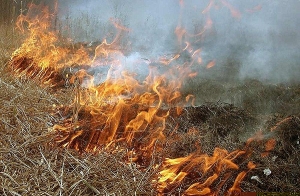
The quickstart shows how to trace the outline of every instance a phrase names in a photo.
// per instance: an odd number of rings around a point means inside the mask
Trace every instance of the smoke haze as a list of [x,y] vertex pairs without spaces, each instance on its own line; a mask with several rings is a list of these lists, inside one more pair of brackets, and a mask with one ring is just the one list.
[[103,0],[99,1],[93,0],[59,0],[59,16],[62,26],[68,26],[68,28],[62,28],[62,33],[71,37],[76,41],[80,42],[101,41],[105,38],[112,40],[116,31],[110,22],[110,18],[118,18],[124,26],[130,29],[127,37],[130,42],[125,43],[132,48],[134,56],[140,56],[151,59],[166,54],[174,53],[178,48],[177,38],[174,32],[177,26],[185,28],[189,35],[196,34],[202,31],[206,26],[207,17],[210,16],[213,25],[198,40],[192,37],[188,40],[194,42],[193,48],[202,48],[203,64],[215,59],[217,64],[211,71],[219,69],[229,64],[235,64],[238,68],[237,75],[239,79],[252,78],[272,82],[299,82],[300,68],[300,57],[299,53],[300,45],[300,0],[255,0],[251,1],[241,0],[227,0],[229,5],[220,0],[210,9],[209,15],[201,13],[209,4],[210,0],[185,0],[181,8],[179,0],[112,0]]

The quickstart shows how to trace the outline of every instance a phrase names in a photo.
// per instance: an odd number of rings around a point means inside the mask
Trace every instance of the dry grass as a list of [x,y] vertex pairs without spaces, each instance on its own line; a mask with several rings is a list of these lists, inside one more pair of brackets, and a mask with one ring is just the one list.
[[[103,195],[107,194],[124,195],[156,195],[155,185],[151,181],[157,179],[158,168],[153,167],[155,163],[160,164],[163,157],[177,158],[201,149],[201,152],[211,155],[216,147],[223,148],[230,152],[234,150],[244,148],[247,139],[260,129],[263,137],[257,137],[249,147],[250,155],[236,161],[242,170],[248,161],[253,161],[258,166],[249,172],[241,185],[242,191],[285,192],[300,192],[298,185],[300,177],[299,169],[300,133],[300,98],[299,84],[290,86],[276,85],[266,85],[256,81],[249,81],[229,87],[216,81],[194,81],[190,86],[204,101],[215,100],[222,96],[231,101],[232,95],[238,95],[238,100],[234,99],[232,103],[239,106],[217,102],[207,103],[197,107],[186,108],[181,116],[177,117],[171,115],[167,123],[168,144],[159,158],[154,156],[151,164],[145,168],[141,168],[133,163],[124,162],[125,151],[121,151],[112,153],[104,152],[97,154],[79,154],[71,149],[63,149],[55,147],[53,140],[54,136],[51,130],[52,124],[60,121],[59,115],[53,113],[53,106],[68,105],[73,102],[74,90],[70,89],[52,89],[40,87],[36,82],[22,78],[17,79],[13,77],[7,66],[11,52],[20,44],[18,36],[10,33],[14,30],[10,27],[1,28],[0,89],[0,195]],[[274,150],[266,150],[265,145],[270,138],[277,140]],[[220,193],[225,193],[235,180],[230,178]],[[268,168],[272,171],[271,175],[267,176],[263,171]],[[262,157],[260,153],[267,153],[270,155]],[[254,176],[258,176],[260,180],[250,179]],[[180,187],[188,187],[187,183]]]

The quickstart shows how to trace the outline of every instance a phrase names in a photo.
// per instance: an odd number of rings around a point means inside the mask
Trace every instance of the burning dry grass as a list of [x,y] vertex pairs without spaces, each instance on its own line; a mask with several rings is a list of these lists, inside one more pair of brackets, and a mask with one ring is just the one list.
[[[35,82],[23,77],[16,79],[6,70],[8,59],[7,52],[1,57],[0,98],[1,111],[0,126],[0,168],[1,188],[0,193],[4,195],[95,195],[113,194],[120,195],[193,194],[198,195],[202,193],[223,195],[229,192],[234,193],[240,187],[242,191],[254,191],[299,192],[299,156],[300,142],[299,86],[288,87],[267,85],[254,81],[228,88],[216,83],[207,82],[196,90],[196,95],[207,94],[207,85],[215,86],[219,89],[218,93],[222,95],[239,93],[240,97],[239,104],[241,108],[228,104],[216,102],[203,104],[197,107],[185,107],[180,115],[176,114],[175,108],[170,110],[170,114],[167,119],[165,132],[166,140],[159,152],[154,151],[146,165],[140,165],[129,161],[128,152],[124,149],[112,151],[99,151],[93,154],[82,151],[80,155],[72,149],[62,149],[55,146],[54,140],[55,136],[51,129],[54,124],[65,122],[65,115],[70,115],[80,121],[84,118],[88,118],[82,109],[76,118],[70,106],[77,91],[72,89],[44,89]],[[66,109],[66,113],[62,115],[53,114],[53,109],[57,106]],[[270,113],[264,111],[271,108]]]
[[127,195],[154,194],[154,190],[150,185],[155,170],[151,167],[141,170],[133,164],[126,164],[121,160],[125,155],[121,153],[112,155],[105,152],[102,152],[97,155],[87,154],[78,155],[78,153],[71,150],[64,150],[56,148],[50,148],[48,144],[52,141],[54,136],[49,130],[51,123],[57,121],[51,115],[52,105],[70,104],[73,96],[71,90],[58,91],[54,92],[49,89],[44,89],[36,85],[36,83],[31,81],[13,78],[5,67],[9,59],[4,57],[5,61],[1,61],[0,96],[1,111],[0,126],[0,155],[1,159],[0,164],[0,195],[91,195],[108,194]]
[[[50,92],[37,86],[33,83],[13,79],[2,70],[1,85],[1,103],[2,107],[1,126],[1,182],[2,194],[39,195],[43,194],[56,195],[61,193],[71,195],[92,195],[108,193],[115,193],[119,195],[149,194],[156,195],[154,187],[148,185],[157,177],[157,172],[151,164],[146,168],[139,168],[134,164],[126,164],[124,160],[125,152],[113,155],[103,152],[96,155],[86,154],[79,155],[73,150],[52,148],[44,144],[52,141],[53,135],[48,133],[49,123],[54,120],[51,115],[51,105],[66,104],[69,100],[63,98],[71,92],[58,92],[56,96]],[[195,108],[186,108],[184,113],[177,119],[169,119],[168,125],[169,137],[164,156],[168,155],[171,159],[186,156],[200,149],[203,157],[204,152],[211,154],[218,147],[230,150],[239,149],[244,143],[240,136],[252,125],[256,125],[259,121],[244,111],[227,104],[208,104]],[[287,118],[276,115],[269,119],[267,130],[276,131],[278,144],[269,156],[262,158],[260,153],[264,151],[264,140],[256,142],[253,146],[253,155],[247,159],[254,161],[258,167],[250,171],[241,185],[243,191],[267,191],[288,192],[299,191],[297,187],[299,174],[299,143],[299,117],[293,116]],[[203,182],[209,174],[195,178],[199,174],[195,171],[189,174],[188,178],[180,185],[171,185],[160,191],[172,194],[180,193],[180,189],[187,189],[190,183],[197,179]],[[230,174],[223,172],[219,173],[220,177],[227,178],[227,186],[218,181],[214,182],[211,186],[218,187],[221,183],[224,187],[232,185],[234,179],[230,176],[237,176],[238,172],[233,170]],[[247,169],[246,163],[244,159],[236,161],[241,169]],[[268,167],[273,173],[269,176],[265,176],[262,171]],[[259,182],[250,178],[254,176],[259,176]],[[220,194],[227,192],[225,188],[219,190]],[[227,151],[220,151],[228,155]],[[176,123],[178,125],[175,132]],[[194,127],[198,129],[188,129]]]
[[1,164],[0,162],[1,174],[1,191],[1,195],[57,195],[61,193],[68,195],[96,195],[100,193],[114,193],[124,195],[129,195],[146,193],[150,193],[153,191],[149,185],[150,171],[141,172],[133,165],[123,163],[120,155],[116,154],[112,155],[105,153],[101,153],[98,155],[80,155],[68,150],[55,149],[47,147],[45,144],[51,142],[53,136],[48,129],[55,120],[51,115],[51,109],[52,105],[70,104],[73,91],[55,92],[41,88],[31,81],[13,78],[5,67],[8,60],[7,56],[2,56],[1,66],[0,91],[1,115],[0,124]]
[[[46,144],[52,141],[54,137],[48,130],[51,126],[50,122],[57,121],[51,114],[53,104],[57,105],[68,104],[72,101],[68,98],[73,96],[72,91],[60,91],[54,92],[49,89],[43,89],[32,82],[13,78],[5,70],[2,63],[1,70],[1,119],[0,123],[1,127],[1,164],[1,194],[14,195],[98,195],[107,194],[128,195],[156,195],[156,185],[151,182],[157,178],[158,168],[154,167],[154,163],[160,163],[162,159],[153,157],[152,163],[146,168],[139,168],[135,163],[124,163],[125,151],[112,154],[101,152],[97,154],[79,154],[73,150],[54,148]],[[166,130],[170,132],[168,143],[165,147],[163,155],[172,158],[184,157],[196,152],[202,152],[198,156],[203,157],[213,154],[217,146],[231,151],[242,148],[245,142],[241,136],[248,130],[254,131],[261,121],[249,113],[228,104],[209,103],[195,108],[186,108],[181,116],[168,119]],[[262,158],[261,154],[264,150],[265,142],[268,138],[258,140],[252,144],[253,154],[247,158],[239,159],[233,161],[243,170],[247,170],[247,160],[251,160],[258,166],[249,171],[240,185],[243,191],[256,191],[299,192],[299,148],[299,137],[300,127],[299,116],[290,116],[268,115],[264,135],[273,130],[277,143],[274,150],[270,151],[270,155]],[[196,176],[202,174],[195,170],[189,174],[182,184],[171,184],[161,191],[171,194],[179,194],[189,187],[191,182],[204,182],[211,174]],[[239,172],[234,169],[226,172],[221,170],[219,174],[222,179],[227,179],[226,184],[219,180],[212,182],[206,181],[206,185],[211,182],[211,187],[222,187],[219,191],[220,195],[227,192],[226,187],[230,187]],[[224,150],[218,151],[214,153],[220,153],[227,157],[230,152]],[[268,168],[272,172],[268,177],[263,171]],[[222,166],[217,164],[211,172]],[[258,176],[260,180],[255,180],[252,176]],[[194,158],[197,160],[197,154],[193,154]],[[192,164],[187,162],[186,165]]]

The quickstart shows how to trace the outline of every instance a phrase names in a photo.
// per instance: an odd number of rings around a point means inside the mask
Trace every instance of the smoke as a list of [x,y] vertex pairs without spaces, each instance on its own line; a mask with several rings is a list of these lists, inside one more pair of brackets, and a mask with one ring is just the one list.
[[[300,57],[299,53],[300,45],[300,0],[255,0],[251,1],[231,0],[218,0],[212,7],[208,13],[212,21],[212,26],[198,39],[190,36],[188,40],[193,42],[193,49],[202,48],[203,64],[215,59],[217,64],[210,71],[221,72],[218,74],[224,74],[224,69],[237,69],[235,77],[240,79],[253,78],[265,81],[278,83],[285,82],[300,82]],[[122,24],[130,29],[129,33],[124,36],[124,45],[131,48],[134,53],[127,57],[127,62],[136,61],[132,57],[150,59],[163,55],[177,52],[180,46],[174,32],[177,26],[185,28],[189,35],[200,33],[206,25],[208,15],[201,12],[209,5],[209,0],[196,1],[192,0],[185,0],[181,8],[179,0],[147,0],[143,1],[137,0],[103,0],[99,1],[93,0],[59,0],[59,18],[61,22],[61,29],[62,33],[71,37],[78,42],[101,42],[105,37],[108,41],[113,39],[116,31],[113,25],[109,22],[109,18],[118,18]],[[195,68],[201,70],[201,65]]]
[[115,60],[116,60],[113,64],[109,61],[108,64],[102,64],[102,66],[93,66],[89,69],[87,70],[89,74],[94,76],[94,85],[97,85],[104,82],[108,78],[112,79],[116,79],[124,77],[123,76],[124,72],[133,73],[136,75],[131,75],[139,82],[143,82],[147,76],[149,72],[149,61],[148,61],[142,57],[140,53],[136,52],[134,52],[127,56],[125,56],[120,53],[114,54],[112,55]]

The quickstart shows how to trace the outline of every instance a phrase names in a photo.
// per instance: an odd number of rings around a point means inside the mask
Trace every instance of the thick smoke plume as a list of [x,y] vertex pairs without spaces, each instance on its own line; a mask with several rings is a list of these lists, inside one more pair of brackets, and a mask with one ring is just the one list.
[[[199,40],[192,38],[194,48],[202,48],[203,64],[215,59],[216,65],[211,71],[223,70],[220,74],[224,74],[224,69],[235,67],[237,69],[235,77],[240,79],[251,78],[258,79],[263,81],[279,83],[286,82],[299,82],[300,68],[300,57],[299,53],[300,45],[300,0],[255,0],[251,1],[241,0],[216,0],[209,13],[212,22],[211,26]],[[188,34],[192,35],[201,32],[207,25],[207,14],[202,12],[209,4],[210,0],[186,0],[182,1],[172,0],[103,0],[99,1],[95,0],[59,0],[59,17],[61,33],[72,38],[77,42],[100,42],[105,38],[109,41],[113,39],[115,31],[114,26],[109,22],[111,18],[116,18],[131,31],[124,36],[124,45],[131,48],[134,56],[149,59],[155,58],[162,55],[174,53],[178,50],[179,45],[174,30],[179,26],[185,29]]]

